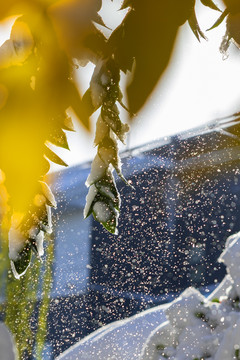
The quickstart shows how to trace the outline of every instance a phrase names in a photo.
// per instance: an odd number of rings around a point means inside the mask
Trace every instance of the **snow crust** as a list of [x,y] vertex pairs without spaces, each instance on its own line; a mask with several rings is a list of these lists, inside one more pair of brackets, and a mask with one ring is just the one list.
[[174,360],[200,359],[217,360],[227,360],[240,359],[240,309],[239,305],[240,283],[240,232],[228,238],[225,249],[219,259],[219,261],[224,262],[227,267],[228,274],[210,297],[206,299],[201,295],[199,291],[193,288],[186,289],[181,296],[171,303],[169,307],[165,312],[168,321],[163,324],[157,329],[153,331],[142,350],[141,360],[161,360],[165,359]]
[[188,288],[176,299],[172,303],[145,311],[128,319],[110,324],[94,332],[61,355],[57,360],[91,360],[95,359],[102,360],[166,360],[235,360],[240,359],[240,299],[239,295],[240,279],[240,232],[228,238],[225,249],[218,260],[224,262],[227,267],[227,275],[215,290],[207,299],[196,288]]
[[88,187],[96,182],[102,178],[106,172],[108,165],[105,164],[105,163],[97,154],[94,159],[92,163],[91,170],[86,182],[86,186]]

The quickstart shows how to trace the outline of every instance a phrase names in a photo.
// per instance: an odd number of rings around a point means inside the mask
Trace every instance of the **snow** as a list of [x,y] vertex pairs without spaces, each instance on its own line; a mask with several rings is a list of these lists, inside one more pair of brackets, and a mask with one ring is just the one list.
[[96,146],[102,142],[105,137],[106,136],[107,136],[109,132],[109,128],[105,121],[104,122],[101,115],[99,115],[97,122],[96,127],[98,130],[95,135],[94,144]]
[[57,204],[54,196],[50,188],[45,182],[41,181],[38,182],[41,184],[43,194],[49,203],[49,205],[55,208],[57,207]]
[[92,163],[91,170],[91,172],[87,179],[86,184],[87,188],[88,187],[96,182],[102,178],[106,172],[106,171],[108,167],[101,158],[97,155],[96,155]]
[[97,190],[97,189],[94,184],[90,187],[90,188],[86,198],[86,204],[84,210],[84,217],[85,219],[88,215],[93,201],[98,191]]
[[131,360],[140,359],[141,350],[146,340],[154,329],[161,323],[165,321],[166,317],[163,310],[169,305],[164,303],[164,305],[153,308],[127,319],[112,323],[99,329],[85,338],[58,357],[57,360],[102,360],[100,359],[109,360]]
[[227,270],[234,282],[234,286],[239,297],[240,297],[240,275],[239,277],[240,271],[240,232],[229,237],[226,243],[226,247],[224,251],[221,255],[219,259],[222,263],[223,261],[227,267]]
[[108,205],[105,203],[101,201],[99,201],[95,203],[93,207],[93,211],[94,211],[96,218],[99,222],[106,222],[110,220],[112,216],[112,214]]
[[46,204],[47,216],[47,225],[44,225],[44,227],[42,223],[43,230],[47,232],[49,234],[53,233],[52,232],[52,222],[51,207],[47,205]]
[[198,360],[202,359],[215,360],[235,360],[240,359],[240,298],[239,294],[240,288],[240,232],[228,238],[225,249],[218,260],[224,262],[227,267],[227,275],[215,290],[206,298],[195,288],[188,288],[176,299],[172,303],[158,306],[127,319],[115,322],[99,329],[80,341],[60,356],[57,360],[91,360],[95,359],[102,360],[162,360],[166,359],[173,360]]
[[39,232],[35,239],[36,243],[37,250],[38,252],[38,256],[41,257],[44,255],[44,249],[43,245],[44,239],[44,233],[43,231],[39,231]]
[[13,338],[6,326],[2,323],[0,321],[0,360],[15,360],[16,358],[16,352],[14,344]]

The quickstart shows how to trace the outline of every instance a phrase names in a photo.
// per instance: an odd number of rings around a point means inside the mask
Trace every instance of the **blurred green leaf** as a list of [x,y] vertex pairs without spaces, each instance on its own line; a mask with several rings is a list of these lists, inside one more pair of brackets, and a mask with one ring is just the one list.
[[217,11],[221,11],[217,6],[212,0],[201,0],[201,3],[206,6],[212,9]]
[[68,165],[57,155],[50,149],[49,148],[49,147],[45,145],[44,152],[48,159],[55,163],[56,164],[67,167]]
[[66,134],[65,133],[61,128],[55,128],[52,132],[48,137],[48,141],[49,141],[53,144],[59,147],[61,147],[65,149],[70,150],[69,147]]
[[229,9],[228,8],[224,10],[224,11],[214,24],[208,29],[206,30],[209,31],[217,27],[222,23],[225,18],[229,13]]
[[101,16],[97,13],[95,14],[94,15],[94,16],[92,20],[96,23],[108,29],[109,29],[105,24]]
[[132,0],[124,0],[121,6],[120,10],[127,9],[125,8],[132,7]]
[[201,30],[197,20],[195,11],[194,9],[191,16],[188,20],[189,25],[197,39],[199,42],[201,37],[206,40],[208,40],[207,39],[204,34]]
[[15,268],[18,274],[20,275],[25,272],[25,271],[29,265],[31,260],[32,251],[31,250],[31,245],[28,240],[26,243],[26,244],[21,252],[19,253],[18,258],[17,260],[13,261]]

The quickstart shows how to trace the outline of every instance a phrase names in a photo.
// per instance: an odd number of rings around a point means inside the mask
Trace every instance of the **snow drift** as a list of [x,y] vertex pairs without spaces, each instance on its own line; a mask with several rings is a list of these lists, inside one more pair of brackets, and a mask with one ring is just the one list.
[[171,303],[153,308],[128,319],[116,322],[103,327],[79,342],[60,356],[57,360],[91,360],[95,359],[104,360],[128,360],[132,359],[145,360],[206,360],[236,360],[240,358],[240,233],[230,236],[227,240],[225,249],[218,260],[225,263],[227,270],[227,275],[211,295],[206,299],[196,288],[188,288],[175,300]]

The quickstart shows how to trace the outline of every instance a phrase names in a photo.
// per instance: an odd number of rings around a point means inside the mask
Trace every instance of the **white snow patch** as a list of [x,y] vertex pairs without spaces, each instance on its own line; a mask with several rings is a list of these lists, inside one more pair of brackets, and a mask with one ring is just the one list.
[[201,313],[204,309],[204,304],[205,298],[199,291],[194,288],[188,288],[183,292],[181,296],[171,303],[170,307],[166,311],[166,315],[171,324],[175,326],[180,329],[185,327],[196,323],[196,319],[195,312]]
[[45,227],[46,232],[49,234],[53,233],[52,232],[52,222],[51,207],[47,205],[46,204],[47,215],[47,219],[48,225],[46,226]]
[[94,159],[92,163],[91,170],[91,172],[88,177],[86,182],[86,186],[88,186],[88,187],[99,180],[103,177],[108,167],[101,158],[97,154]]
[[239,277],[240,271],[240,232],[238,233],[233,235],[228,238],[227,240],[225,249],[219,258],[219,262],[224,262],[227,267],[227,270],[233,280],[235,289],[236,289],[238,295],[240,298],[240,275]]
[[96,185],[92,185],[89,190],[86,198],[86,204],[84,210],[84,217],[85,219],[88,215],[90,208],[95,197],[97,193],[98,192],[96,187],[94,186]]
[[51,205],[52,206],[55,208],[57,207],[57,204],[54,196],[50,188],[45,182],[41,181],[38,182],[40,183],[42,188],[43,194],[47,199]]
[[95,203],[93,207],[93,212],[94,212],[96,217],[99,222],[105,223],[110,220],[112,215],[111,211],[106,203],[99,201]]
[[104,138],[109,132],[109,128],[105,121],[102,119],[101,115],[99,115],[96,126],[96,133],[94,141],[94,145],[97,146]]
[[[165,360],[190,360],[197,359],[220,360],[236,360],[240,358],[240,305],[239,295],[240,273],[240,232],[227,239],[226,248],[220,258],[227,266],[228,273],[215,291],[206,299],[199,291],[193,288],[186,289],[175,301],[163,307],[158,307],[151,309],[151,314],[162,314],[154,320],[151,327],[147,321],[150,311],[148,310],[134,317],[105,326],[87,337],[71,348],[58,358],[62,360],[105,360],[109,359],[122,360]],[[142,322],[135,322],[137,318]]]
[[42,231],[40,231],[36,237],[35,239],[38,253],[39,257],[42,257],[44,254],[43,242],[44,240],[44,232]]

